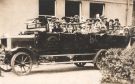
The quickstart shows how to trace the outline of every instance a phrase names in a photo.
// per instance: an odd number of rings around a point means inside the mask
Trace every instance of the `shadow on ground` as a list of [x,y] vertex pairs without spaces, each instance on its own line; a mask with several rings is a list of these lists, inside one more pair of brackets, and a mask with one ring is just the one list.
[[[39,70],[37,70],[33,71],[35,70],[31,71],[30,75],[35,74],[41,74],[48,73],[46,74],[50,73],[48,74],[58,73],[62,73],[69,72],[80,71],[93,70],[98,70],[98,69],[92,66],[79,67],[73,66],[72,67],[68,67],[64,68],[66,67],[62,68],[63,67],[58,68],[54,68],[43,70],[45,69]],[[41,67],[42,67],[42,66],[41,65]]]

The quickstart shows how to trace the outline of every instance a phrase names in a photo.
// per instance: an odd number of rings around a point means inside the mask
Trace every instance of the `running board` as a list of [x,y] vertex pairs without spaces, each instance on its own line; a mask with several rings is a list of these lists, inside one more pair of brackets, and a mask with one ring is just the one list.
[[89,55],[95,55],[97,53],[85,53],[83,54],[63,54],[51,55],[40,55],[40,57],[44,57],[49,56],[53,57],[62,56],[76,56]]
[[57,62],[53,61],[55,62],[43,63],[39,63],[42,64],[67,64],[70,63],[68,64],[80,63],[92,63],[93,61],[93,60],[81,61],[71,61],[73,60],[66,62]]

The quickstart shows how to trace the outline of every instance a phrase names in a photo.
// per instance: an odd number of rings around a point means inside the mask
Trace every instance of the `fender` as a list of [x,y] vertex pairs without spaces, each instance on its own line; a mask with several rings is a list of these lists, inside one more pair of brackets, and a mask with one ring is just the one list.
[[93,60],[93,63],[96,63],[97,58],[99,57],[101,52],[106,52],[108,50],[104,49],[100,49],[97,53]]
[[30,54],[31,58],[32,58],[33,62],[36,62],[38,58],[38,57],[37,53],[32,50],[31,48],[21,47],[18,47],[11,49],[7,54],[11,56],[12,59],[13,55],[19,52],[25,52],[29,54]]

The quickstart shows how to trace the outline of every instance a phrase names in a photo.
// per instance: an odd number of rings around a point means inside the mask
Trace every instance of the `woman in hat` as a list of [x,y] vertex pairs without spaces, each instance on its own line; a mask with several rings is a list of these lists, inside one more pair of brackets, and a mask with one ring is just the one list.
[[101,24],[100,19],[96,19],[95,22],[94,28],[93,28],[92,32],[95,33],[99,33],[101,29]]

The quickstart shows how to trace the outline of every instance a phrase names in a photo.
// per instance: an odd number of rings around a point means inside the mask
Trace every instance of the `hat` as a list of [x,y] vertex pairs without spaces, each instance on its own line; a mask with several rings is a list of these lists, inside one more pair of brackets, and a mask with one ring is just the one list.
[[51,18],[47,18],[47,20],[51,20]]
[[62,24],[66,24],[66,22],[62,22]]
[[104,17],[104,19],[107,19],[107,17]]
[[110,22],[114,22],[114,20],[112,19],[110,19],[109,22],[112,21]]
[[119,21],[118,17],[117,19],[116,17],[115,21]]
[[62,19],[66,19],[66,17],[62,17],[61,19],[64,20]]
[[54,16],[50,17],[53,19],[56,19],[56,17]]
[[75,18],[79,18],[79,16],[78,15],[74,15]]
[[71,17],[70,16],[70,20],[73,20],[75,18]]
[[97,18],[95,21],[99,21],[101,20]]
[[86,19],[86,21],[91,21],[93,19],[88,18],[90,19]]

